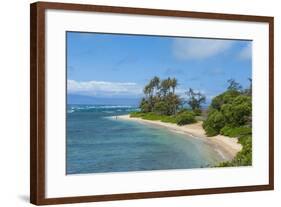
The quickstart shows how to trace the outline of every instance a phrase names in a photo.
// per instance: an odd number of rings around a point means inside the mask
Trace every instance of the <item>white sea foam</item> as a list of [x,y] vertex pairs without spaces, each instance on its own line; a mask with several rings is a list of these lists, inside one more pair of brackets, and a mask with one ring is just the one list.
[[78,111],[83,111],[99,109],[105,109],[105,110],[101,112],[108,113],[114,113],[114,111],[119,111],[117,112],[126,111],[135,111],[139,110],[134,106],[126,105],[77,105],[75,106],[71,105],[71,106],[67,111],[67,113],[72,113]]
[[119,108],[123,109],[121,108],[127,109],[127,108],[131,109],[136,108],[135,106],[125,105],[87,105],[83,106],[79,105],[80,106],[72,106],[71,109],[81,110],[86,109],[112,109]]
[[76,110],[69,109],[71,110],[67,110],[67,113],[72,113]]
[[107,109],[122,108],[135,108],[133,106],[125,105],[98,105],[94,106],[88,106],[88,108],[92,108],[103,109]]
[[222,158],[226,160],[226,158],[224,154],[218,149],[216,148],[215,150]]

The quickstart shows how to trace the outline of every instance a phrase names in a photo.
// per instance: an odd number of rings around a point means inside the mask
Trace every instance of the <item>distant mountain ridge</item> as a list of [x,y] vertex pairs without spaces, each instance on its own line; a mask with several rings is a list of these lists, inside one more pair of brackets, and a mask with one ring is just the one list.
[[80,95],[68,94],[67,97],[67,104],[88,104],[107,105],[128,105],[135,106],[139,105],[140,99],[141,98],[111,98],[99,97],[95,97]]

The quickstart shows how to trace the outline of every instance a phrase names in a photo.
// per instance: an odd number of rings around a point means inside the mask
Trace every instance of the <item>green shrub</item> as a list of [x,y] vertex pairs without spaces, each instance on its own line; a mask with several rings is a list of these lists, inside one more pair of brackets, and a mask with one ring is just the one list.
[[167,112],[168,110],[169,112],[169,104],[167,102],[163,101],[158,101],[160,102],[156,102],[154,108],[154,112],[158,113],[159,114],[166,114]]
[[143,119],[152,120],[161,120],[162,116],[158,114],[152,113],[154,112],[150,112],[148,113],[144,113],[142,117]]
[[224,127],[225,123],[225,119],[223,115],[220,111],[216,110],[212,110],[209,115],[207,119],[203,122],[203,128],[205,129],[207,137],[208,136],[213,136],[219,134],[220,130]]
[[157,114],[153,112],[146,113],[138,112],[131,112],[130,115],[130,117],[143,118],[141,119],[152,120],[158,120],[163,122],[172,123],[176,123],[176,117],[174,116],[163,115]]
[[147,102],[143,102],[141,105],[141,112],[146,113],[150,111],[150,107],[148,103]]
[[250,135],[245,135],[240,137],[239,137],[238,141],[242,146],[247,145],[251,145],[252,143],[252,136]]
[[225,117],[225,120],[227,124],[233,126],[233,127],[238,126],[244,125],[248,122],[250,115],[251,117],[252,107],[251,98],[248,96],[244,95],[240,95],[235,98],[230,103],[224,104],[221,107],[221,111]]
[[211,105],[209,109],[209,113],[207,118],[204,122],[203,126],[208,136],[212,136],[221,133],[227,136],[233,136],[231,137],[237,136],[237,133],[242,133],[241,130],[249,131],[249,129],[236,129],[243,125],[248,124],[251,119],[252,108],[251,97],[239,93],[239,92],[230,90],[232,91],[227,91],[213,99]]
[[200,116],[201,114],[201,109],[197,108],[198,109],[194,109],[193,112],[194,112],[196,116]]
[[205,129],[206,135],[210,137],[213,136],[218,135],[217,129],[216,131],[214,128],[213,128],[209,126],[207,126],[203,129]]
[[163,116],[161,119],[162,122],[171,123],[177,123],[176,117],[174,116]]
[[229,90],[219,95],[214,98],[213,99],[211,103],[211,108],[215,109],[220,110],[223,104],[227,104],[232,102],[236,97],[240,95],[241,94],[237,91],[231,90]]
[[192,112],[191,109],[184,108],[180,109],[177,113],[177,115],[187,112],[190,113],[188,112]]
[[142,117],[144,113],[142,112],[131,112],[130,115],[130,117]]
[[246,135],[251,135],[252,131],[252,128],[251,128],[247,126],[236,127],[234,128],[227,125],[223,127],[220,131],[221,134],[226,136],[233,137],[240,137]]
[[178,125],[182,125],[194,123],[196,122],[195,118],[195,114],[191,112],[185,112],[183,113],[182,113],[176,116],[176,122]]

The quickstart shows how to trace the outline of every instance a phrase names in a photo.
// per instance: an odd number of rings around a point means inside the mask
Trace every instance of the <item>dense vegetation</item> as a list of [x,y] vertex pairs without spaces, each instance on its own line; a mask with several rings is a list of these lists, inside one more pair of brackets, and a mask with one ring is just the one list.
[[143,112],[132,112],[130,115],[130,117],[137,117],[142,118],[148,120],[158,120],[163,122],[176,123],[176,119],[175,116],[171,116],[156,114],[152,112],[145,113]]
[[132,112],[130,115],[130,117],[137,117],[142,118],[148,120],[156,120],[164,122],[173,123],[175,123],[179,125],[183,125],[187,124],[194,123],[196,122],[195,115],[192,111],[189,111],[187,110],[181,113],[179,112],[175,115],[165,115],[157,114],[153,112],[144,113],[142,112]]
[[231,137],[237,137],[242,145],[243,147],[242,149],[231,162],[226,162],[222,163],[218,166],[234,166],[251,165],[252,159],[252,98],[251,83],[249,88],[244,90],[242,88],[238,83],[233,80],[229,80],[229,86],[225,92],[217,96],[212,100],[211,104],[208,109],[208,115],[207,119],[203,122],[203,126],[206,132],[207,136],[213,136],[219,134]]
[[221,131],[224,127],[233,128],[242,126],[246,125],[251,126],[252,108],[252,99],[251,94],[248,90],[242,90],[241,86],[233,80],[229,80],[229,86],[227,90],[223,93],[213,98],[208,110],[208,116],[206,121],[205,119],[203,126],[208,136],[213,136],[221,133]]
[[179,96],[175,94],[175,88],[177,87],[178,83],[176,79],[175,78],[171,79],[172,78],[165,79],[161,81],[158,77],[154,77],[154,78],[150,80],[148,84],[145,86],[143,91],[145,95],[140,104],[141,112],[145,113],[152,112],[162,115],[175,115],[181,103]]
[[[168,77],[167,79],[160,80],[160,77],[153,77],[149,82],[144,88],[143,93],[144,91],[145,97],[141,101],[140,106],[141,112],[133,113],[130,115],[133,117],[141,117],[145,119],[152,120],[160,120],[166,122],[176,123],[179,125],[183,125],[192,123],[196,122],[195,116],[200,115],[201,111],[201,106],[206,100],[205,96],[199,92],[196,92],[191,88],[185,93],[188,97],[187,101],[179,97],[175,92],[178,85],[177,79]],[[191,107],[188,109],[183,106],[187,104]]]

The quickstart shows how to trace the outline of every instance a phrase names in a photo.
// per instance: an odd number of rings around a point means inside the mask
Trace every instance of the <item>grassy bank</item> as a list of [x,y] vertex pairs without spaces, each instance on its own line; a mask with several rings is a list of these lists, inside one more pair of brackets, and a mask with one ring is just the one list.
[[160,115],[150,112],[150,113],[135,112],[131,112],[133,113],[130,113],[130,117],[135,117],[144,119],[149,120],[156,120],[169,123],[176,123],[176,116]]
[[135,117],[144,119],[149,120],[155,120],[168,123],[173,123],[178,125],[182,125],[194,123],[196,122],[196,118],[194,113],[190,111],[186,110],[181,112],[180,112],[175,115],[163,115],[152,112],[147,113],[139,112],[134,112],[130,113],[130,117]]

